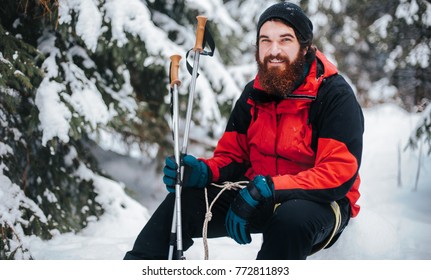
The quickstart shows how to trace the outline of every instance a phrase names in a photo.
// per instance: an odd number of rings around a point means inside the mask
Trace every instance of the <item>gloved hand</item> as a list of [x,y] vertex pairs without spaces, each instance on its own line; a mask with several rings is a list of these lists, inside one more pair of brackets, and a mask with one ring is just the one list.
[[240,244],[247,244],[251,242],[251,238],[249,230],[249,219],[258,211],[260,206],[268,202],[274,203],[274,188],[272,180],[269,176],[265,177],[261,175],[257,175],[246,187],[241,190],[232,203],[228,211],[225,222],[228,235]]
[[[185,154],[182,158],[182,163],[184,167],[183,179],[182,186],[185,187],[198,188],[202,188],[208,184],[208,166],[202,161],[195,158],[194,156]],[[175,192],[176,175],[177,165],[174,157],[167,157],[165,161],[165,166],[163,170],[164,175],[163,178],[163,182],[165,183],[166,187],[169,192]]]

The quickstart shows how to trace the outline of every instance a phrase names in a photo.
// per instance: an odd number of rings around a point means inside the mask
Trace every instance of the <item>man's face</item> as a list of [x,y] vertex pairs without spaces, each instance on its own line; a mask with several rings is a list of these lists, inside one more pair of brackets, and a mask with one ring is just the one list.
[[284,97],[292,93],[297,85],[297,82],[301,79],[304,72],[306,48],[301,48],[300,44],[295,34],[294,29],[280,21],[267,21],[262,25],[258,39],[258,49],[256,53],[256,59],[258,63],[260,81],[261,85],[269,94]]
[[[260,63],[266,64],[267,69],[276,68],[281,70],[285,70],[286,62],[293,63],[297,57],[300,49],[300,45],[293,28],[279,21],[267,21],[261,26],[260,33],[258,40],[259,51],[258,54]],[[304,51],[301,55],[305,55]]]

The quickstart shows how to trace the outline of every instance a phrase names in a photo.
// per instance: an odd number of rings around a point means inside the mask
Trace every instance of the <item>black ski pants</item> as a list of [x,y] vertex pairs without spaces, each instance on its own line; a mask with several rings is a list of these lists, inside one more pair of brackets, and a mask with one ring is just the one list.
[[[334,213],[329,204],[296,199],[284,202],[278,206],[271,217],[263,219],[257,215],[251,222],[251,233],[263,233],[263,242],[256,259],[306,259],[312,252],[326,241],[332,233],[335,223]],[[127,252],[124,259],[168,259],[171,227],[175,197],[175,193],[169,193],[146,224],[138,236],[131,251]],[[193,243],[192,238],[202,237],[202,229],[206,211],[204,189],[183,188],[181,195],[182,212],[183,246],[184,251],[191,247]],[[208,238],[228,236],[225,227],[225,217],[233,199],[239,191],[224,191],[212,208],[212,218],[208,226]],[[332,242],[333,244],[349,221],[350,213],[349,201],[345,198],[338,202],[341,211],[342,223],[339,232]],[[208,191],[209,204],[221,189],[210,185]]]

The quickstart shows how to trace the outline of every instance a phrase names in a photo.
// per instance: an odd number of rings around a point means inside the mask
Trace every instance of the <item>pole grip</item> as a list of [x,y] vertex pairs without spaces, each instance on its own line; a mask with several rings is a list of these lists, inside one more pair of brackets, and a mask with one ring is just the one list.
[[198,22],[197,24],[196,35],[196,41],[193,51],[198,51],[199,53],[203,52],[204,47],[203,46],[203,41],[204,37],[205,27],[207,21],[207,17],[203,16],[198,16],[196,17]]
[[171,60],[170,77],[171,82],[170,85],[172,89],[174,86],[175,85],[179,86],[181,85],[181,81],[180,81],[178,76],[179,68],[179,63],[182,57],[180,55],[176,54],[170,57]]

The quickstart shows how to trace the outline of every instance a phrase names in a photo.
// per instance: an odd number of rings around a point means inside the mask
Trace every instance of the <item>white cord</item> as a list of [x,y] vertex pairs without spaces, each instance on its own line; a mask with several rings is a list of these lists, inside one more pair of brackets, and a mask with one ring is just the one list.
[[244,188],[248,183],[248,181],[241,181],[237,182],[225,182],[221,185],[220,185],[213,183],[211,184],[214,186],[222,189],[217,195],[211,203],[210,206],[208,200],[207,188],[204,188],[205,192],[206,211],[205,218],[203,226],[202,234],[204,247],[204,255],[205,253],[204,259],[208,261],[209,253],[207,235],[209,220],[210,222],[212,218],[212,214],[211,210],[213,206],[217,200],[225,190],[236,190]]

